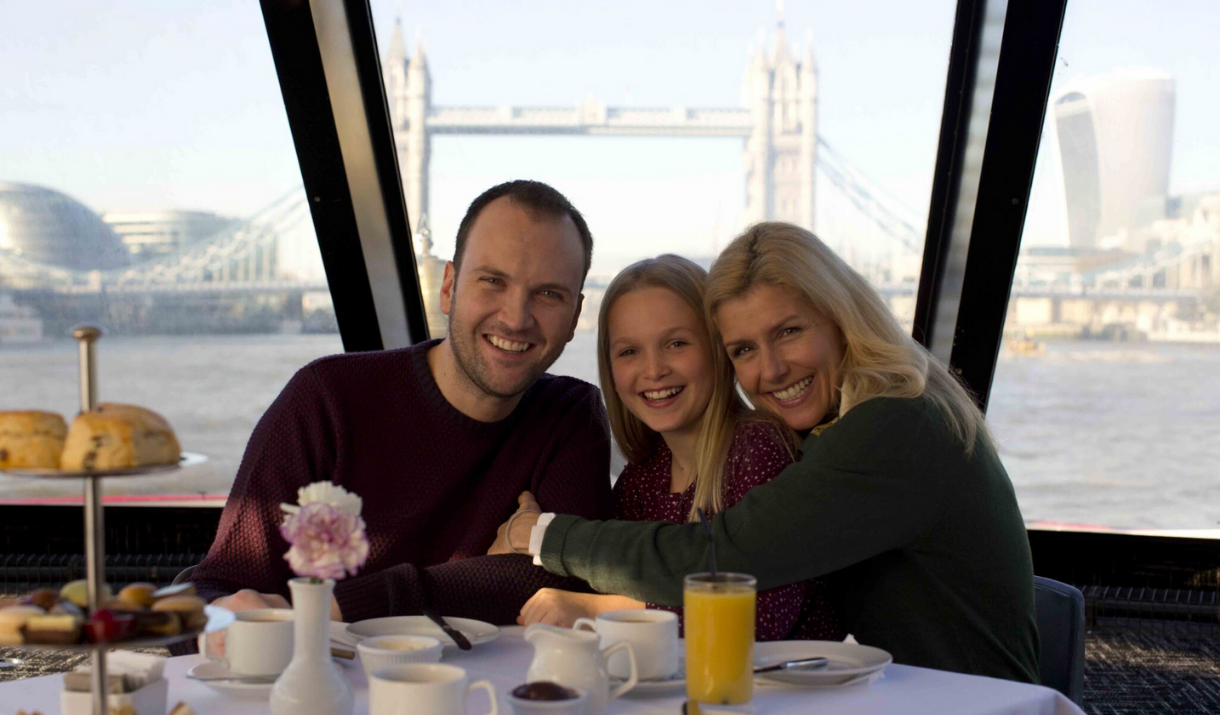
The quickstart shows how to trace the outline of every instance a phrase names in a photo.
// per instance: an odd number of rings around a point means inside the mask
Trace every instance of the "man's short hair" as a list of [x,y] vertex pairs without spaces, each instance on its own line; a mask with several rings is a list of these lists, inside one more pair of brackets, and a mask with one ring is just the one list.
[[467,238],[478,216],[487,205],[498,198],[507,197],[533,215],[560,220],[566,216],[571,218],[579,233],[584,254],[582,284],[590,268],[593,248],[592,235],[583,216],[564,195],[545,183],[529,180],[514,180],[497,185],[487,190],[472,202],[459,226],[453,261],[459,273]]

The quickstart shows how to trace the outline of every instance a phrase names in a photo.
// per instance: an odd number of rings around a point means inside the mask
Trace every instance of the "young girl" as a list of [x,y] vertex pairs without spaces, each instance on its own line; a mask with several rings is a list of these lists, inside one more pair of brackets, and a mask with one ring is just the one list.
[[[702,312],[706,271],[686,259],[671,254],[633,264],[617,275],[604,296],[599,315],[598,350],[600,379],[614,438],[628,461],[614,488],[616,519],[682,522],[697,520],[696,508],[710,515],[733,505],[753,487],[770,480],[794,460],[795,444],[792,433],[777,421],[751,412],[736,394],[732,370],[723,350],[713,344]],[[758,593],[756,639],[765,640],[792,638],[841,638],[840,629],[829,608],[822,583],[806,581]],[[522,607],[520,623],[546,622],[569,626],[576,618],[621,609],[656,607],[627,597],[542,589]]]

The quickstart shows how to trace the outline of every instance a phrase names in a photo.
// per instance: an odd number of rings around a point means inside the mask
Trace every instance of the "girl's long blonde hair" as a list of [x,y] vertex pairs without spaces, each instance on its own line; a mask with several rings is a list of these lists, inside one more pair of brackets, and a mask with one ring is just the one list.
[[875,397],[915,398],[924,395],[938,408],[969,454],[980,439],[990,442],[983,415],[965,385],[902,328],[888,306],[868,282],[812,233],[797,226],[777,221],[755,224],[728,245],[711,268],[706,288],[705,307],[715,340],[721,341],[715,322],[716,310],[726,301],[740,296],[759,284],[777,287],[802,299],[836,325],[845,340],[844,358],[837,371],[838,412],[841,417],[858,404]]
[[736,426],[744,418],[749,418],[749,409],[735,391],[734,373],[725,353],[705,319],[704,298],[707,272],[696,264],[680,256],[665,254],[632,264],[617,275],[606,290],[600,307],[598,321],[598,357],[600,381],[614,439],[628,461],[637,464],[647,461],[658,447],[661,436],[628,410],[618,396],[613,377],[609,348],[608,317],[617,300],[632,291],[648,288],[661,288],[671,291],[690,307],[704,324],[715,378],[709,403],[702,417],[695,444],[695,496],[688,520],[694,520],[696,507],[712,513],[723,509],[723,492],[726,466]]

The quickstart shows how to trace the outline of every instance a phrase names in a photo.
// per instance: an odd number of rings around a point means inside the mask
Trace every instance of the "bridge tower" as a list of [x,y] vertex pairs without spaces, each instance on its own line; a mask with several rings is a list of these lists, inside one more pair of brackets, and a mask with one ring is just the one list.
[[812,53],[812,37],[808,38],[801,62],[795,60],[786,35],[781,5],[774,41],[769,56],[765,53],[763,37],[752,53],[742,85],[742,104],[750,110],[752,130],[746,142],[743,158],[746,194],[746,224],[767,220],[783,220],[814,230],[814,178],[816,153],[817,72]]
[[417,35],[413,57],[407,61],[400,20],[396,22],[385,72],[385,81],[407,206],[413,232],[418,229],[420,217],[428,212],[428,177],[430,161],[431,138],[426,126],[427,117],[431,108],[431,77],[427,65],[423,39]]

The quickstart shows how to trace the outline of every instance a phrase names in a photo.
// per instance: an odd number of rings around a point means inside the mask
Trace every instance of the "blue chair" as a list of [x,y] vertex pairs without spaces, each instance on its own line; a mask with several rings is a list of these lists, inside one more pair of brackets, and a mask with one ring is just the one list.
[[1037,626],[1040,642],[1040,676],[1042,684],[1057,690],[1078,705],[1082,704],[1085,657],[1085,601],[1082,593],[1074,587],[1051,579],[1035,576],[1035,601]]

